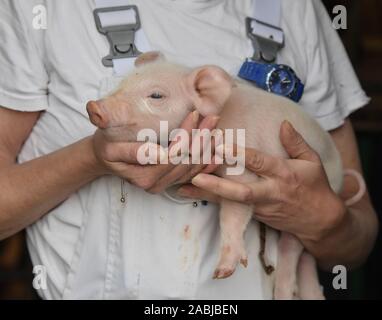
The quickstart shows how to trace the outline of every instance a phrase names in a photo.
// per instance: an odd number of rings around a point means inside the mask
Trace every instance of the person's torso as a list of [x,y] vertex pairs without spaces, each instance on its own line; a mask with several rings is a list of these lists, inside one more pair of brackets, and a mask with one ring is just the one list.
[[[130,185],[126,186],[127,200],[125,204],[120,202],[121,192],[120,179],[116,177],[103,177],[85,187],[28,229],[28,244],[34,264],[44,264],[48,272],[49,290],[40,293],[46,298],[145,298],[256,299],[271,298],[273,279],[265,274],[258,259],[259,245],[259,232],[256,222],[251,223],[246,234],[246,242],[249,255],[249,267],[245,269],[239,266],[235,274],[227,280],[211,280],[218,259],[220,238],[217,206],[209,204],[205,206],[198,202],[197,206],[192,201],[176,202],[163,195],[150,195]],[[110,51],[106,38],[97,31],[93,16],[94,0],[37,1],[46,5],[48,21],[47,31],[34,31],[36,42],[44,56],[46,67],[50,77],[49,88],[49,108],[40,118],[19,157],[19,161],[23,162],[56,150],[94,133],[95,129],[89,122],[85,107],[88,100],[97,99],[113,77],[113,69],[102,66],[101,59]],[[217,64],[235,76],[246,57],[252,56],[252,44],[246,36],[244,17],[252,15],[252,1],[213,0],[209,1],[131,0],[139,9],[143,28],[152,49],[162,51],[169,60],[190,66]],[[291,48],[280,54],[280,59],[295,68],[303,79],[305,71],[303,59]],[[276,232],[268,232],[267,254],[272,263],[276,263]],[[289,43],[299,42],[297,38],[292,38]]]

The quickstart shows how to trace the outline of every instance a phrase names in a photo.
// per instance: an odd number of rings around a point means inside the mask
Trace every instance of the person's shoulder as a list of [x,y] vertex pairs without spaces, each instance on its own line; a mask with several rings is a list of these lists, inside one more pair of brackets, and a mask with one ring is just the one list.
[[320,21],[322,15],[326,10],[321,0],[282,0],[282,23],[285,28],[285,31],[289,33],[289,36],[299,38],[301,37],[306,38],[308,35],[311,36],[315,35],[320,26]]

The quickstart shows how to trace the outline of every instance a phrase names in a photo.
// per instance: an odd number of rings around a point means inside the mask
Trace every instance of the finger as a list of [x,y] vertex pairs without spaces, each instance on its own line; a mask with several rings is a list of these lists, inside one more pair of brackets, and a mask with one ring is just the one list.
[[[194,111],[187,116],[181,125],[180,129],[181,129],[185,130],[191,137],[192,131],[192,130],[197,128],[199,124],[200,115],[198,111]],[[171,150],[171,147],[177,143],[177,141],[173,141],[170,145],[169,147]]]
[[[219,147],[216,151],[216,155],[220,158],[222,158],[231,163],[236,159],[245,159],[245,164],[247,168],[255,173],[260,176],[267,176],[271,177],[280,175],[284,170],[285,165],[282,159],[271,156],[252,148],[243,148],[239,146],[235,145],[231,146],[226,145],[222,148]],[[226,159],[229,157],[235,157],[232,159]]]
[[204,170],[203,169],[202,173],[207,174],[211,174],[215,172],[216,172],[216,170],[221,166],[218,164],[211,164],[207,166],[206,166]]
[[251,203],[263,200],[267,198],[270,192],[270,189],[267,182],[263,180],[252,184],[251,185],[247,185],[226,179],[211,175],[200,174],[192,180],[192,184],[195,186],[213,193],[214,194],[227,199],[240,202]]
[[147,160],[151,163],[157,164],[166,157],[166,151],[160,146],[156,144],[150,143],[140,143],[136,142],[132,143],[120,142],[116,142],[114,143],[110,143],[105,146],[104,155],[106,161],[113,162],[122,162],[132,164],[142,164],[143,160]]
[[[200,115],[198,111],[194,111],[187,116],[181,125],[181,129],[185,130],[188,134],[190,136],[191,136],[192,130],[198,127]],[[172,172],[171,176],[167,178],[167,180],[172,181],[176,176],[176,172],[177,171],[173,172],[175,167],[176,169],[176,167],[170,160],[170,164],[165,167],[164,167],[158,171],[162,173],[158,178],[160,179],[171,172]],[[179,156],[171,153],[171,148],[176,146],[178,150],[183,150],[183,148],[177,144],[180,143],[186,143],[187,150],[189,148],[190,142],[188,141],[184,141],[178,142],[180,141],[176,140],[169,145],[169,149],[168,154],[171,161],[172,157],[174,157]],[[158,186],[159,190],[163,186]],[[180,160],[184,160],[182,156]],[[185,172],[181,170],[180,170],[180,172]],[[182,155],[185,156],[189,156],[187,155]]]
[[[176,148],[175,152],[176,150],[183,150],[185,146],[188,151],[191,144],[191,140],[183,140],[179,141],[173,141],[169,149],[170,160],[180,157],[181,162],[178,166],[172,165],[167,166],[171,170],[164,171],[162,175],[158,178],[158,182],[151,188],[148,191],[152,193],[158,193],[163,191],[169,186],[173,184],[186,175],[190,171],[191,165],[187,164],[183,161],[185,157],[189,157],[189,154],[184,155],[174,154],[171,152],[171,148]],[[196,110],[188,115],[181,125],[181,129],[185,130],[189,136],[192,136],[192,130],[197,128],[199,124],[200,115]],[[183,145],[184,142],[187,145]]]
[[191,165],[190,165],[182,164],[184,165],[179,165],[175,167],[170,171],[165,174],[163,174],[159,177],[157,181],[153,186],[153,187],[148,190],[148,192],[157,194],[162,192],[167,188],[177,182],[179,178],[183,177],[186,173],[190,171]]
[[216,171],[220,166],[220,165],[215,163],[215,157],[213,157],[211,163],[206,165],[205,164],[195,165],[191,167],[190,171],[186,173],[183,177],[178,180],[177,183],[182,184],[189,183],[194,177],[200,173],[210,174]]
[[295,129],[290,122],[284,121],[281,126],[280,131],[280,141],[290,157],[293,159],[305,160],[318,163],[321,163],[319,155],[313,150],[303,138]]
[[193,186],[194,185],[185,185],[178,189],[177,193],[179,196],[191,199],[195,199],[208,201],[212,203],[219,203],[220,201],[220,197],[214,194]]
[[285,167],[284,162],[283,164],[284,159],[277,158],[266,154],[259,151],[255,149],[246,149],[245,159],[246,167],[261,176],[279,176],[283,172],[284,172],[283,168]]
[[171,133],[170,138],[172,141],[169,147],[169,158],[172,163],[177,161],[181,161],[185,157],[189,157],[192,141],[191,136],[192,138],[192,131],[198,127],[199,123],[200,116],[198,111],[193,111],[195,112],[190,113],[183,122],[180,129],[175,130]]
[[206,167],[205,165],[201,164],[199,165],[195,165],[190,168],[185,174],[176,181],[177,183],[182,184],[188,183],[197,175],[203,171]]
[[201,122],[199,126],[200,131],[201,130],[206,129],[212,130],[215,129],[220,119],[220,117],[218,116],[206,116]]
[[[205,162],[211,160],[213,151],[212,147],[213,133],[219,121],[220,117],[216,116],[208,116],[202,120],[196,132],[193,132],[193,139],[191,145],[191,152],[192,156],[193,164],[197,164]],[[195,162],[198,161],[198,163]]]
[[147,165],[149,166],[135,165],[133,164],[128,166],[132,176],[141,177],[145,177],[149,178],[154,181],[153,184],[155,183],[155,179],[157,182],[162,176],[168,172],[171,172],[172,169],[171,169],[170,165]]
[[165,165],[149,166],[144,166],[132,164],[127,164],[123,162],[116,162],[112,164],[116,172],[119,172],[121,177],[140,188],[146,190],[152,188],[158,179],[158,177],[162,175]]
[[215,154],[212,159],[211,163],[206,166],[201,173],[210,174],[211,174],[217,171],[223,163],[224,163],[222,159],[219,159]]

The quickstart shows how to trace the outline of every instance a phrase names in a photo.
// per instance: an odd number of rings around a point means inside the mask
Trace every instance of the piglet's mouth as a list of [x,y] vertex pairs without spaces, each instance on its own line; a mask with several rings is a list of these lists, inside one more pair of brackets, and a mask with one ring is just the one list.
[[130,123],[126,123],[122,124],[110,125],[106,128],[103,129],[123,128],[130,128],[138,125],[138,123],[134,122]]

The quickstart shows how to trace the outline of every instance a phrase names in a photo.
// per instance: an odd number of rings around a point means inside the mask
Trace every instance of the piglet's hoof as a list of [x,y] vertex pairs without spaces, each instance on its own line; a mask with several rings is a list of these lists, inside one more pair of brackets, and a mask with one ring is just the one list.
[[242,265],[242,267],[243,265],[246,269],[248,265],[248,259],[246,258],[242,258],[240,261],[240,262]]
[[225,279],[229,277],[234,273],[235,269],[223,268],[219,268],[215,270],[214,274],[213,279]]
[[[214,273],[213,279],[224,279],[229,277],[235,272],[235,268],[227,268],[221,267],[223,268],[217,268]],[[248,265],[248,261],[247,258],[242,258],[240,261],[241,265],[242,264],[246,269]]]
[[245,250],[241,250],[242,254],[240,255],[226,248],[222,251],[223,253],[220,260],[219,264],[214,273],[213,279],[224,279],[230,277],[235,271],[238,264],[238,263],[242,264],[246,269],[248,265],[248,259]]
[[294,300],[297,296],[298,298],[298,291],[297,284],[284,284],[280,285],[276,285],[274,291],[274,299],[277,300]]

